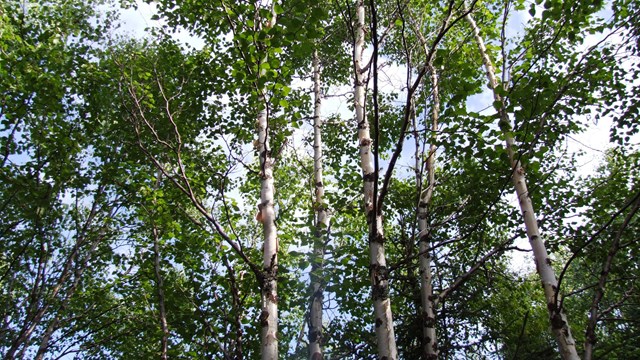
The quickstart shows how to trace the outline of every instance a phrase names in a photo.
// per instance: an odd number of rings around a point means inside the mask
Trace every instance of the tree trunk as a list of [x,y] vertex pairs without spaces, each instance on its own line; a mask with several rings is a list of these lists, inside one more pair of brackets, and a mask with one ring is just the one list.
[[[157,203],[155,196],[152,201],[153,209],[147,212],[150,217],[152,228],[154,263],[154,272],[156,283],[156,288],[158,299],[159,318],[162,332],[161,342],[160,357],[163,360],[167,360],[168,342],[169,332],[166,314],[165,299],[163,279],[160,264],[160,234],[157,226],[154,220],[155,214],[156,216]],[[158,169],[156,177],[156,182],[153,189],[157,192],[161,184],[162,178],[162,172]]]
[[431,127],[432,133],[429,151],[426,163],[426,169],[428,176],[427,188],[423,190],[420,199],[418,209],[419,249],[419,261],[421,292],[421,297],[423,328],[423,354],[424,358],[429,360],[438,358],[436,331],[435,304],[433,295],[431,265],[430,245],[431,237],[428,220],[427,219],[428,211],[435,185],[435,167],[436,147],[435,143],[438,126],[439,108],[438,77],[435,69],[430,62],[429,67],[431,78],[433,102]]
[[314,88],[315,105],[314,108],[314,170],[315,192],[314,207],[316,215],[314,245],[312,257],[311,280],[312,300],[309,319],[309,360],[319,360],[323,359],[323,353],[322,349],[323,339],[322,323],[323,317],[323,283],[324,247],[329,225],[329,219],[326,206],[323,198],[324,194],[322,166],[322,131],[321,108],[322,96],[320,84],[320,80],[321,70],[317,50],[313,54]]
[[262,356],[262,360],[276,360],[278,356],[277,325],[278,321],[277,296],[277,254],[278,248],[277,231],[275,223],[274,196],[273,163],[268,142],[268,128],[266,111],[262,110],[259,114],[257,122],[258,140],[258,146],[261,170],[261,201],[258,207],[258,220],[262,223],[264,240],[263,251],[263,277],[261,287],[262,309],[260,317]]
[[376,171],[371,151],[372,140],[370,136],[369,126],[365,112],[365,83],[362,62],[362,55],[364,50],[365,30],[365,13],[363,0],[358,0],[357,7],[357,19],[354,50],[354,66],[355,78],[354,95],[356,118],[358,129],[359,150],[363,174],[365,214],[369,228],[370,270],[375,321],[375,328],[379,359],[394,360],[398,358],[389,296],[388,273],[385,256],[382,214],[376,211],[375,206],[377,196],[374,192],[374,183],[376,179]]
[[42,360],[47,350],[51,337],[56,329],[58,328],[60,319],[58,315],[56,315],[45,331],[40,344],[38,350],[34,359],[37,360]]
[[163,280],[160,267],[160,260],[159,237],[158,229],[155,223],[153,225],[153,233],[154,269],[158,299],[159,313],[160,322],[162,333],[160,358],[163,360],[167,360],[168,343],[169,331],[166,314],[165,299]]
[[516,191],[528,238],[532,248],[537,271],[541,278],[550,318],[551,326],[562,355],[563,359],[581,359],[578,355],[568,322],[563,310],[558,306],[559,300],[556,295],[557,285],[557,279],[542,238],[541,238],[532,202],[528,192],[524,170],[514,149],[515,143],[509,119],[502,98],[498,92],[499,83],[495,75],[495,71],[478,28],[470,13],[464,16],[471,27],[482,58],[489,84],[493,92],[497,111],[500,117],[499,125],[506,139],[506,149],[512,170],[512,181]]
[[[258,138],[256,148],[259,154],[261,184],[260,201],[258,208],[257,220],[263,224],[263,269],[261,281],[261,304],[262,309],[259,320],[261,329],[261,360],[278,360],[278,338],[277,275],[278,261],[277,256],[278,248],[277,229],[275,223],[275,204],[274,199],[275,191],[273,175],[273,169],[274,161],[269,143],[269,119],[266,110],[269,106],[269,101],[265,96],[266,88],[258,88],[258,103],[262,108],[257,116],[256,126]],[[276,16],[273,2],[271,12],[271,19],[263,26],[272,27],[276,24]],[[268,61],[266,54],[258,63],[259,77],[265,76],[265,71],[261,64]]]
[[[227,276],[229,280],[229,286],[232,297],[232,304],[234,312],[233,321],[234,319],[235,335],[235,339],[231,342],[233,345],[233,352],[235,356],[234,360],[243,360],[243,337],[244,331],[242,326],[243,310],[243,302],[236,278],[236,273],[231,262],[229,261],[227,257],[224,257],[224,263],[227,270]],[[240,280],[242,280],[242,273],[240,276]]]

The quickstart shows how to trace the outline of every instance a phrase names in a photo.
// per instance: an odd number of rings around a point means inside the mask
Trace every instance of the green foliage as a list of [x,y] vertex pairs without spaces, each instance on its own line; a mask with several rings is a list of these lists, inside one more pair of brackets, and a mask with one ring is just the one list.
[[[260,350],[262,228],[257,215],[262,175],[254,142],[256,114],[265,110],[273,162],[279,245],[278,293],[280,357],[294,359],[306,357],[304,330],[310,299],[310,262],[323,261],[325,359],[376,359],[375,319],[372,313],[367,228],[362,201],[362,181],[353,111],[353,95],[329,97],[352,90],[353,2],[273,1],[155,1],[160,27],[149,29],[147,38],[131,39],[114,35],[117,10],[107,1],[21,2],[3,0],[0,6],[0,352],[4,358],[120,358],[153,359],[161,357],[164,317],[168,328],[167,358],[211,359],[259,358]],[[371,121],[379,152],[379,190],[390,158],[401,138],[405,142],[382,208],[392,307],[400,357],[420,359],[422,326],[419,291],[417,209],[419,195],[428,185],[424,168],[430,144],[437,145],[434,193],[428,208],[434,294],[447,294],[438,302],[436,324],[441,358],[558,358],[541,289],[535,274],[515,272],[508,253],[526,237],[511,191],[511,172],[495,108],[507,112],[518,155],[526,173],[531,197],[556,271],[562,275],[559,293],[579,344],[584,343],[589,311],[595,306],[598,314],[594,358],[638,358],[638,220],[632,206],[639,192],[638,121],[638,5],[633,1],[594,2],[548,0],[531,2],[475,2],[472,10],[501,80],[498,102],[488,93],[482,60],[462,16],[463,2],[376,2],[380,49],[377,69],[367,67],[366,76],[377,70],[383,91],[378,95],[379,128]],[[310,114],[313,109],[308,83],[313,51],[318,50],[322,71],[325,196],[332,218],[323,260],[309,255],[315,235]],[[596,121],[611,121],[610,138],[614,145],[595,174],[580,175],[577,158],[566,155],[565,144]],[[423,68],[432,61],[439,79],[439,123],[437,132],[431,130],[431,114],[435,107],[434,88]],[[611,258],[602,300],[592,303],[607,260],[616,241],[620,245]],[[405,108],[407,92],[418,74],[424,75],[412,96],[416,112]],[[196,49],[175,36],[178,29],[204,41]],[[365,104],[368,118],[375,118],[371,91]],[[400,133],[405,114],[410,114],[410,133]],[[437,37],[450,10],[449,29]],[[612,21],[602,20],[602,10],[611,8]],[[523,21],[521,32],[512,30],[517,21]],[[376,35],[368,28],[366,42]]]
[[[638,170],[638,153],[626,151],[620,148],[614,148],[607,152],[605,161],[594,176],[584,179],[577,206],[585,211],[577,213],[590,221],[572,224],[570,234],[574,240],[570,246],[571,252],[576,254],[566,271],[567,293],[571,294],[567,301],[574,312],[590,312],[600,276],[606,275],[607,279],[602,300],[597,304],[598,320],[596,331],[597,342],[595,347],[594,358],[631,357],[638,355],[638,348],[634,341],[626,341],[637,336],[638,328],[634,320],[638,309],[638,294],[633,289],[638,286],[638,278],[636,262],[637,250],[633,245],[638,229],[638,217],[630,203],[637,197],[640,174]],[[620,241],[620,249],[613,254],[613,261],[609,269],[605,272],[605,264],[616,241]]]

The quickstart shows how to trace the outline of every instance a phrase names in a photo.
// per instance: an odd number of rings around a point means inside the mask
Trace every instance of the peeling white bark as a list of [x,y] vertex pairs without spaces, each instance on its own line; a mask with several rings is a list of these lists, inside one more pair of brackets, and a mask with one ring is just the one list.
[[379,359],[394,360],[398,359],[389,295],[388,275],[383,242],[384,238],[382,216],[374,213],[374,204],[377,199],[374,193],[375,170],[371,149],[372,140],[370,136],[369,124],[365,114],[365,83],[363,71],[362,56],[364,50],[365,30],[365,12],[363,0],[358,0],[356,11],[357,19],[354,49],[354,67],[355,77],[354,95],[356,118],[358,130],[359,151],[363,175],[365,212],[369,228],[370,264],[370,273],[372,284],[372,292],[375,320],[375,328]]
[[[269,121],[266,110],[262,109],[257,116],[256,126],[258,138],[256,147],[259,153],[261,185],[259,212],[259,219],[263,226],[263,273],[261,293],[262,310],[259,319],[261,330],[261,360],[278,360],[278,321],[277,292],[278,248],[277,229],[275,223],[275,204],[274,199],[275,191],[273,175],[273,160],[269,143]],[[265,89],[259,89],[259,101],[265,108],[269,106],[264,94]],[[265,26],[272,27],[276,24],[276,14],[272,7],[271,12],[271,18]],[[259,76],[264,76],[264,70],[259,66],[260,71]],[[261,63],[267,60],[266,55]]]
[[323,321],[323,279],[324,245],[329,226],[329,218],[326,206],[323,198],[324,194],[322,148],[322,123],[321,116],[322,95],[320,85],[320,80],[321,70],[317,50],[313,54],[314,86],[314,95],[315,99],[314,110],[314,172],[315,190],[314,209],[316,213],[315,225],[316,229],[312,259],[311,280],[312,300],[309,321],[309,360],[319,360],[323,359],[323,352],[322,348],[323,342],[322,319]]
[[437,359],[438,355],[436,331],[435,304],[434,300],[432,282],[430,246],[430,231],[427,218],[428,208],[431,202],[435,184],[435,169],[436,147],[435,143],[438,126],[439,108],[438,77],[435,69],[431,63],[429,67],[431,78],[433,100],[430,148],[426,164],[426,169],[428,176],[427,188],[422,191],[418,209],[419,249],[419,261],[421,292],[422,318],[423,328],[423,343],[424,341],[423,354],[425,359]]
[[496,104],[502,104],[496,109],[499,113],[500,119],[500,127],[506,139],[506,149],[512,170],[512,181],[515,188],[529,241],[532,248],[537,270],[542,282],[550,318],[551,326],[564,360],[579,360],[575,344],[566,315],[558,305],[560,299],[556,299],[557,279],[538,227],[534,209],[528,192],[524,169],[519,160],[515,149],[515,140],[512,134],[512,130],[508,115],[504,108],[503,100],[498,91],[499,84],[495,74],[495,70],[490,59],[479,30],[471,15],[467,14],[465,18],[471,27],[482,58],[489,84],[493,92]]
[[263,249],[263,274],[261,294],[262,300],[262,309],[260,317],[262,354],[262,360],[276,360],[278,356],[278,342],[277,338],[278,320],[277,297],[277,254],[278,248],[277,231],[275,223],[273,171],[273,163],[268,142],[268,128],[266,110],[259,113],[257,124],[258,138],[258,146],[261,170],[261,201],[259,205],[259,218],[263,225],[264,244]]

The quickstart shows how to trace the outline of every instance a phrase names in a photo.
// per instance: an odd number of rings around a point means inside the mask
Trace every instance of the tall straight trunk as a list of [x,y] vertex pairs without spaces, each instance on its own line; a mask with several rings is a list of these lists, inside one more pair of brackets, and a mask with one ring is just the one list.
[[[161,341],[160,358],[163,360],[167,360],[169,331],[166,313],[164,285],[164,280],[161,273],[160,254],[160,235],[158,227],[153,218],[151,219],[152,227],[154,263],[154,272],[156,283],[156,288],[158,299],[159,318],[162,334]],[[157,192],[162,182],[162,172],[158,169],[154,188]],[[152,202],[154,208],[148,213],[152,218],[155,214],[157,203],[155,197]]]
[[156,280],[156,287],[158,299],[159,313],[159,318],[162,332],[160,358],[163,360],[167,360],[169,330],[166,313],[164,283],[160,267],[159,231],[155,223],[153,225],[153,229],[154,272]]
[[[240,360],[244,359],[242,341],[244,332],[242,324],[243,314],[243,302],[236,278],[236,273],[230,261],[226,256],[223,260],[227,271],[227,276],[229,280],[229,286],[232,297],[232,307],[235,313],[233,317],[235,330],[235,338],[232,342],[233,346],[233,351],[235,354],[234,360]],[[242,280],[242,275],[240,275],[240,279]]]
[[[273,175],[274,160],[271,153],[269,127],[269,120],[266,110],[269,106],[269,101],[265,96],[266,88],[259,88],[258,93],[258,102],[262,107],[255,123],[258,137],[256,148],[259,154],[261,184],[260,201],[258,208],[257,220],[263,224],[263,269],[261,282],[261,312],[260,316],[261,336],[261,360],[278,360],[278,340],[277,336],[278,326],[277,288],[278,248],[277,229],[275,223],[274,195],[275,191]],[[265,76],[265,71],[262,64],[268,61],[266,54],[258,63],[259,77]],[[276,24],[276,14],[272,6],[271,13],[271,19],[263,26],[272,27]]]
[[496,105],[500,118],[499,125],[506,139],[505,147],[509,158],[512,171],[512,181],[515,188],[529,241],[532,248],[537,271],[540,277],[544,291],[550,318],[551,327],[559,347],[563,359],[579,359],[575,344],[567,318],[562,308],[558,306],[559,300],[556,294],[558,284],[556,276],[539,230],[532,202],[528,192],[524,169],[518,159],[518,155],[514,149],[515,143],[510,122],[502,98],[498,92],[499,83],[496,77],[494,68],[487,52],[483,39],[480,35],[480,31],[470,13],[464,16],[471,27],[480,52],[490,86],[493,92]]
[[372,140],[370,136],[369,125],[365,112],[365,81],[363,72],[362,55],[364,50],[365,30],[365,12],[363,0],[358,0],[357,7],[357,19],[354,50],[354,66],[355,78],[354,95],[356,118],[358,130],[359,151],[363,175],[365,212],[369,230],[370,264],[370,274],[372,285],[372,294],[374,309],[376,338],[377,338],[378,355],[379,359],[394,360],[398,359],[389,295],[388,272],[386,264],[382,216],[381,212],[376,211],[377,194],[374,193],[376,177],[376,171],[371,151]]
[[277,325],[278,321],[277,296],[277,256],[278,246],[277,231],[275,223],[274,195],[273,162],[270,152],[268,133],[267,115],[264,109],[259,114],[257,122],[259,156],[261,169],[261,192],[258,216],[258,220],[262,223],[264,240],[263,251],[263,273],[261,293],[262,309],[260,317],[262,356],[262,360],[276,360],[278,356]]
[[429,205],[430,205],[435,185],[435,167],[436,147],[435,143],[438,126],[438,121],[440,106],[439,104],[438,79],[437,73],[431,61],[429,67],[433,98],[432,113],[431,135],[429,151],[426,163],[426,169],[428,176],[428,180],[427,187],[422,192],[419,203],[418,210],[419,248],[419,261],[421,292],[421,297],[423,328],[423,357],[430,360],[438,357],[436,330],[435,304],[433,294],[431,266],[430,244],[431,238],[430,230],[427,218]]
[[315,191],[314,208],[316,215],[314,245],[312,257],[311,280],[312,299],[309,320],[309,360],[323,360],[323,352],[322,348],[323,340],[322,322],[323,300],[323,282],[324,246],[329,226],[329,219],[324,201],[322,146],[322,129],[321,110],[322,96],[320,84],[321,70],[317,50],[313,53],[313,70],[315,103],[314,110],[314,173]]

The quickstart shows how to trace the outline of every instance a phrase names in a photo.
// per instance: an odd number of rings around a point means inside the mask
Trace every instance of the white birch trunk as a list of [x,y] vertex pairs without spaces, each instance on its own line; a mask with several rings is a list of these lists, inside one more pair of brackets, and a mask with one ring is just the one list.
[[363,175],[365,212],[369,229],[370,263],[370,273],[372,284],[372,295],[374,308],[375,326],[379,359],[394,360],[398,359],[389,295],[388,275],[384,247],[384,240],[382,216],[374,211],[377,194],[374,194],[375,169],[371,149],[372,140],[370,136],[369,126],[365,112],[365,83],[363,71],[362,56],[364,50],[365,26],[365,13],[363,0],[358,0],[357,7],[357,19],[354,50],[354,66],[355,78],[354,95],[356,118],[358,129],[359,150]]
[[[564,311],[557,305],[560,299],[556,299],[557,279],[538,227],[534,209],[527,188],[524,168],[518,159],[518,155],[514,149],[515,143],[508,115],[502,105],[496,109],[500,116],[500,127],[506,139],[506,149],[512,170],[512,181],[515,188],[529,241],[533,251],[537,271],[541,279],[549,313],[551,326],[563,359],[568,360],[581,359],[578,355],[573,337]],[[502,98],[497,91],[499,85],[494,68],[488,54],[479,30],[471,15],[467,14],[465,18],[472,28],[483,62],[488,80],[493,93],[495,102],[503,105]]]
[[273,168],[273,161],[270,155],[270,148],[268,142],[268,127],[266,111],[262,110],[259,114],[257,123],[258,139],[258,147],[261,170],[261,193],[258,217],[262,223],[264,240],[263,251],[263,274],[261,294],[262,302],[262,309],[260,317],[262,353],[262,360],[276,360],[278,356],[277,325],[278,321],[277,298],[277,253],[278,249],[277,230],[275,224],[274,195]]
[[315,224],[316,230],[312,259],[311,280],[312,300],[309,321],[309,360],[319,360],[323,359],[323,352],[322,348],[323,340],[322,322],[323,318],[323,288],[322,284],[323,280],[324,243],[329,225],[329,219],[326,206],[323,199],[324,193],[323,176],[322,143],[322,129],[321,110],[322,96],[320,84],[320,78],[321,72],[317,50],[313,54],[314,95],[315,99],[314,114],[314,172],[315,192],[314,207],[316,214]]
[[418,209],[419,249],[419,260],[422,314],[423,328],[423,357],[428,360],[437,359],[438,355],[436,329],[435,305],[433,294],[431,266],[430,243],[431,238],[429,226],[427,218],[428,211],[435,185],[435,167],[436,147],[435,143],[438,126],[439,108],[438,76],[434,67],[430,63],[429,68],[430,71],[433,95],[432,122],[431,127],[432,133],[427,161],[426,162],[426,169],[428,176],[427,188],[422,191]]
[[[269,106],[264,94],[266,89],[259,89],[258,100],[265,108],[259,112],[256,124],[258,139],[256,146],[259,153],[261,185],[260,203],[258,207],[258,220],[262,223],[264,240],[263,249],[263,274],[261,294],[262,310],[260,315],[262,360],[278,360],[278,340],[277,336],[278,328],[277,286],[278,248],[277,229],[275,223],[275,204],[274,199],[275,191],[273,175],[273,160],[269,143],[269,120],[265,109]],[[271,18],[265,26],[272,27],[276,24],[276,15],[272,7],[271,12]],[[267,61],[266,55],[259,63],[259,77],[263,76],[265,72],[260,64]]]

